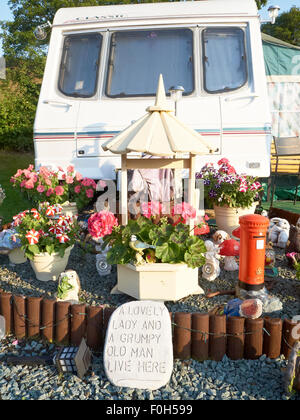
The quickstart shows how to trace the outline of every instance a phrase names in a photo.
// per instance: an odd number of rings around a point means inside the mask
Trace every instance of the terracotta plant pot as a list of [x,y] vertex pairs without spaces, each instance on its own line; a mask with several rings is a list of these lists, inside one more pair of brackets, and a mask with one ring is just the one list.
[[10,263],[15,264],[21,264],[26,262],[27,261],[27,257],[25,255],[24,251],[20,248],[16,248],[12,250],[11,250],[8,255],[9,257]]
[[230,236],[233,230],[239,226],[239,217],[248,214],[254,214],[256,207],[258,203],[256,201],[251,207],[245,208],[236,208],[225,206],[218,206],[214,205],[214,209],[216,222],[218,229],[226,231]]
[[65,271],[66,266],[67,266],[70,253],[73,247],[70,247],[66,249],[63,259],[58,253],[49,254],[47,253],[36,254],[33,260],[30,260],[31,267],[32,267],[38,280],[45,281],[56,280],[61,272]]

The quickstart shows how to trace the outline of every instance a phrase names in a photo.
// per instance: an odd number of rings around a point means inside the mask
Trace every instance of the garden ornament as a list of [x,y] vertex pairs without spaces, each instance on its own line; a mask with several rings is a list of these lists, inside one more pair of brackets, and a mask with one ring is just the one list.
[[269,241],[273,243],[273,245],[281,248],[285,248],[289,237],[290,227],[290,226],[289,222],[285,219],[275,217],[271,219],[270,218],[270,223],[268,231],[268,237]]
[[57,298],[58,301],[67,301],[75,304],[79,303],[80,282],[77,273],[73,270],[68,270],[63,272],[59,275],[58,281]]
[[220,255],[225,256],[224,263],[224,270],[229,271],[234,271],[239,269],[239,267],[236,261],[235,256],[239,256],[240,246],[239,242],[233,239],[227,239],[221,244],[220,251]]
[[219,261],[220,257],[219,252],[219,247],[209,240],[206,240],[204,243],[207,251],[204,255],[206,259],[205,263],[202,267],[202,276],[205,280],[212,281],[216,279],[219,276],[220,272],[220,268]]
[[145,263],[145,261],[143,258],[143,251],[150,248],[155,249],[155,246],[145,243],[137,239],[136,235],[132,235],[130,240],[129,245],[132,249],[136,251],[136,255],[137,265],[139,265]]
[[219,245],[223,243],[226,240],[230,239],[230,237],[228,233],[222,230],[217,230],[212,236],[214,244]]
[[256,298],[243,300],[238,298],[234,298],[227,303],[224,309],[224,313],[227,317],[230,316],[240,316],[245,318],[256,319],[262,315],[263,305],[260,299]]
[[60,374],[70,373],[75,374],[80,378],[82,378],[88,370],[91,363],[92,354],[83,337],[80,346],[62,347],[56,352],[50,354],[39,356],[14,356],[9,355],[0,357],[0,362],[4,362],[11,365],[41,366],[55,366]]
[[213,252],[209,252],[205,253],[206,262],[205,263],[202,267],[202,276],[205,280],[212,281],[216,279],[219,276],[220,272],[220,267],[218,259],[215,257],[215,253]]

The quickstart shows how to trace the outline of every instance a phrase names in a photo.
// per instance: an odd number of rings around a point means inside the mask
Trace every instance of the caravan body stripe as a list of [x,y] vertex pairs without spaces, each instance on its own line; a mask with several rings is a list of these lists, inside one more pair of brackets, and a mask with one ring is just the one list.
[[[271,134],[271,127],[260,127],[242,128],[224,128],[222,134],[225,135],[252,135]],[[34,135],[34,140],[50,140],[71,139],[75,139],[76,132],[54,133],[47,133],[36,132]],[[92,139],[103,139],[110,138],[114,136],[120,132],[118,131],[101,131],[97,132],[77,132],[77,140]],[[195,129],[198,133],[204,136],[215,136],[221,134],[221,130],[209,129]]]

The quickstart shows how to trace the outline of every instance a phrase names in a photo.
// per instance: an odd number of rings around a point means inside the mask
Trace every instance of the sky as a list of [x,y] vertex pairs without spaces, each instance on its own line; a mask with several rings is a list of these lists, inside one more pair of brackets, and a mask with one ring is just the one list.
[[[268,14],[267,10],[270,5],[277,5],[281,8],[279,13],[289,11],[292,6],[297,5],[297,4],[299,0],[269,0],[267,6],[263,8],[260,10],[260,14],[262,19],[268,19]],[[13,18],[12,14],[8,5],[8,0],[0,0],[0,20],[12,20]],[[1,40],[0,42],[0,56],[2,56],[3,52],[1,46]]]

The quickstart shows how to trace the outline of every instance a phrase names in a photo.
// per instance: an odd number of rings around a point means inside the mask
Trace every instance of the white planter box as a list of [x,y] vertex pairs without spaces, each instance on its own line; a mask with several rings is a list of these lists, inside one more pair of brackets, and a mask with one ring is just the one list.
[[140,300],[176,301],[192,294],[204,294],[203,289],[199,286],[198,279],[198,268],[190,268],[185,264],[176,264],[155,263],[136,266],[130,264],[117,266],[118,277],[117,290]]

